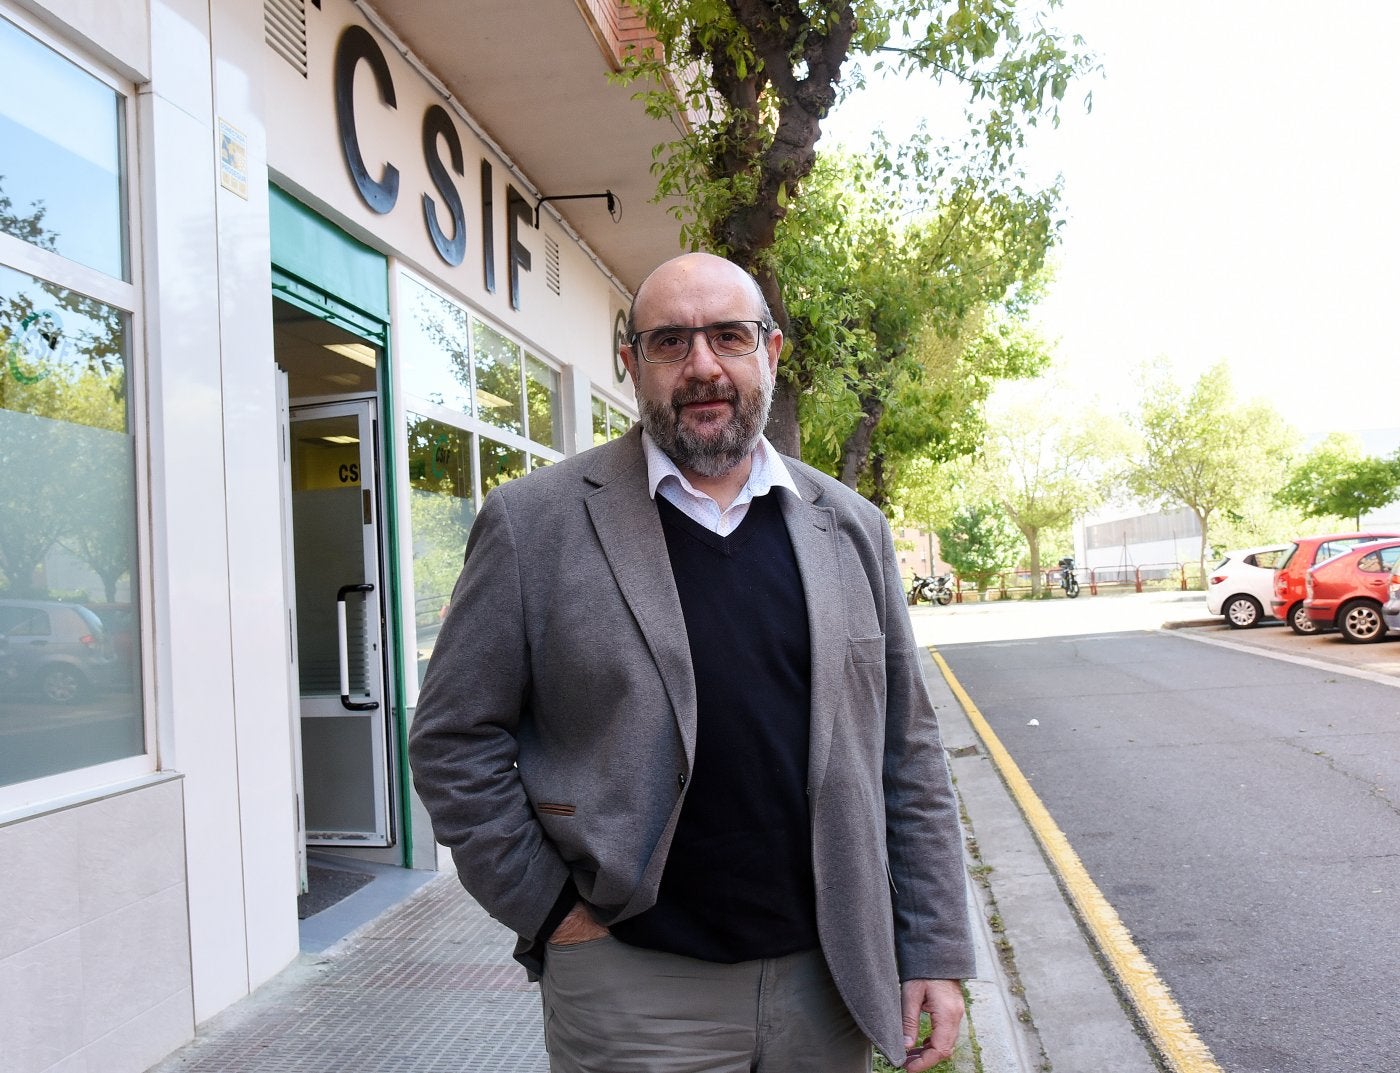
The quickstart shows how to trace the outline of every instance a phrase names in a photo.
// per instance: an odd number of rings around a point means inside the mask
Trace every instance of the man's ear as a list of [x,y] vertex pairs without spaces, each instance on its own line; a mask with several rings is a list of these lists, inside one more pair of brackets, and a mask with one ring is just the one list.
[[775,376],[784,341],[784,335],[776,326],[767,333],[767,352],[771,375]]
[[637,358],[633,346],[629,343],[622,343],[619,347],[619,354],[635,388],[638,383],[637,368]]

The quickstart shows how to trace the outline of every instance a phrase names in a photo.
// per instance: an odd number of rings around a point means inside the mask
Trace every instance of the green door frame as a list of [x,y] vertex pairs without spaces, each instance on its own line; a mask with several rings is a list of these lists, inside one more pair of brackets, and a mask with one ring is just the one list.
[[[275,185],[269,187],[273,294],[305,311],[374,342],[382,348],[386,371],[391,368],[389,274],[387,257],[360,242]],[[411,778],[407,762],[406,670],[404,659],[398,501],[399,475],[392,461],[397,457],[391,377],[379,377],[379,420],[383,450],[381,479],[385,572],[389,589],[387,634],[392,639],[393,713],[399,815],[397,827],[401,866],[410,867],[413,860]]]

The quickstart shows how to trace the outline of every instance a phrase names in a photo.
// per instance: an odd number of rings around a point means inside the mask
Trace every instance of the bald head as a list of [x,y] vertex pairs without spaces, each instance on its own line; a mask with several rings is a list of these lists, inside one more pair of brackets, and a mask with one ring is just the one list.
[[[619,352],[631,377],[643,428],[694,485],[728,505],[747,478],[753,452],[767,420],[783,338],[754,279],[732,261],[698,252],[667,261],[650,274],[638,288],[628,320],[627,338]],[[657,363],[646,360],[635,343],[638,337],[664,328],[660,335],[672,343],[683,338],[688,345],[678,358],[668,355]],[[745,352],[733,343],[742,321],[762,322],[756,348]]]
[[[765,325],[772,325],[771,312],[756,280],[732,261],[707,253],[689,253],[674,258],[657,267],[638,288],[628,314],[626,330],[629,340],[640,330],[677,323],[672,319],[655,320],[655,310],[673,310],[678,304],[700,306],[732,304],[735,300],[748,307],[741,318],[761,320]],[[732,319],[739,314],[730,313],[727,317],[713,317],[709,319]]]

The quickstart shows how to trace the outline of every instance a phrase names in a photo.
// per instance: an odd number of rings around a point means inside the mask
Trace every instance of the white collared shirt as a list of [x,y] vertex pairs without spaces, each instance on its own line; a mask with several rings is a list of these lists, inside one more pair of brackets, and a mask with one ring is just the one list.
[[746,516],[750,504],[754,498],[767,494],[775,487],[784,487],[800,498],[800,493],[780,455],[764,437],[760,437],[753,453],[750,474],[732,504],[725,510],[709,495],[696,489],[680,471],[672,460],[644,430],[641,436],[647,463],[649,493],[654,499],[658,493],[693,520],[718,536],[727,536],[737,528]]

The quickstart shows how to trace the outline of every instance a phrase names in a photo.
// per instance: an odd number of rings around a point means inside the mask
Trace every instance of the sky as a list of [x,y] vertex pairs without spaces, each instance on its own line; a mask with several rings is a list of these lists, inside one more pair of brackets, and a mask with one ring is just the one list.
[[[1133,373],[1144,361],[1166,355],[1187,386],[1218,359],[1228,360],[1238,397],[1267,399],[1309,440],[1330,431],[1390,430],[1362,438],[1372,451],[1400,445],[1400,338],[1395,315],[1400,294],[1400,107],[1400,4],[1392,0],[1339,0],[1328,5],[1290,0],[1158,0],[1067,0],[1052,16],[1058,26],[1081,35],[1104,69],[1068,92],[1059,128],[1038,130],[1026,162],[1035,175],[1063,175],[1065,222],[1051,289],[1036,314],[1045,335],[1056,342],[1056,367],[1076,392],[1126,410],[1135,394]],[[923,115],[948,114],[927,82],[898,79],[872,84],[841,104],[824,125],[825,136],[857,146],[876,125],[897,138]],[[1082,97],[1092,89],[1094,107],[1086,115]]]

